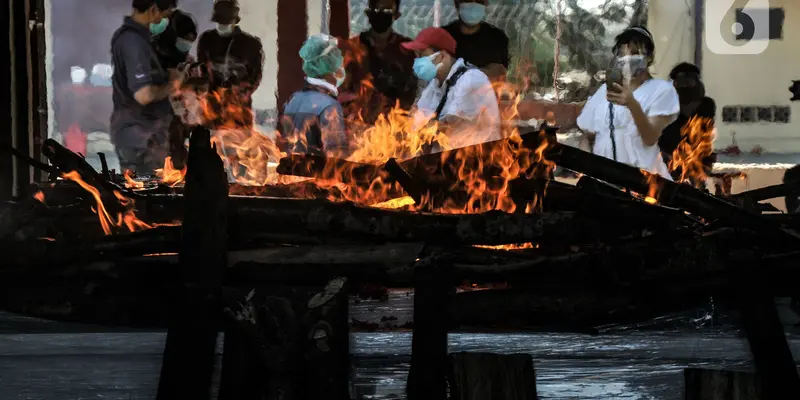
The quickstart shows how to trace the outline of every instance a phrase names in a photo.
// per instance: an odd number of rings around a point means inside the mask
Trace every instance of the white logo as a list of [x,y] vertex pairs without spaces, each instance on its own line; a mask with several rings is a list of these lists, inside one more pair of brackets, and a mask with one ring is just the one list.
[[[738,0],[709,0],[705,1],[704,32],[706,43],[710,51],[716,54],[737,55],[752,55],[759,54],[766,50],[769,44],[769,0],[749,0],[744,8],[740,9],[731,6]],[[746,31],[752,32],[752,37],[736,41],[735,37]],[[736,22],[737,9],[741,14],[742,23]]]
[[135,77],[137,79],[143,79],[145,76],[145,74],[136,74]]

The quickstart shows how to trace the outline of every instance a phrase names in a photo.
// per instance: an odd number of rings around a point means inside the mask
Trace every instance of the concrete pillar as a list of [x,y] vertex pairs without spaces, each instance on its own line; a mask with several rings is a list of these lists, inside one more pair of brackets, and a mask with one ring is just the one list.
[[648,28],[653,35],[656,49],[652,73],[659,78],[667,78],[671,69],[680,62],[694,62],[695,34],[693,13],[694,1],[654,0],[648,3]]
[[277,104],[276,95],[278,88],[278,65],[276,61],[278,57],[278,24],[279,20],[278,9],[278,0],[239,0],[241,20],[240,25],[243,30],[260,38],[263,46],[265,57],[263,76],[261,85],[253,96],[253,107],[257,110],[274,110]]

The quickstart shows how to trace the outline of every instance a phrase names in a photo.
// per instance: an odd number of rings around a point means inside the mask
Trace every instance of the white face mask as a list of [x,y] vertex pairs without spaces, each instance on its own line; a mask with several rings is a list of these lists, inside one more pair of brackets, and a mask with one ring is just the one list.
[[221,24],[217,23],[216,28],[217,32],[222,36],[226,36],[230,35],[233,31],[234,24]]
[[647,69],[647,61],[645,56],[641,55],[624,55],[616,58],[616,66],[621,70],[624,77],[628,80],[635,76],[639,73]]

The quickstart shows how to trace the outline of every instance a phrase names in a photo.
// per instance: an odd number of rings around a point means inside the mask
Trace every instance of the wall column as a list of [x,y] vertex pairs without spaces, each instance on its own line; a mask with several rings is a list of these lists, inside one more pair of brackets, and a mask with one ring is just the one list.
[[350,11],[349,0],[329,0],[330,8],[330,22],[329,20],[330,28],[330,35],[340,38],[350,38]]
[[277,109],[281,110],[292,94],[302,87],[304,79],[302,68],[302,61],[298,53],[307,36],[308,31],[306,2],[297,0],[278,0],[277,12],[278,18],[277,41],[278,45],[277,58],[278,63],[277,84]]

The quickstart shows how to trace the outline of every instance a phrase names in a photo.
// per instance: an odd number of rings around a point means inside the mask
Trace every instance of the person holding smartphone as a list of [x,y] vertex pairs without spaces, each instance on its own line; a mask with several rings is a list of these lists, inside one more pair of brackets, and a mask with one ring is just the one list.
[[587,102],[577,120],[577,124],[582,131],[594,137],[593,153],[658,174],[667,179],[673,180],[661,156],[658,141],[664,128],[674,121],[680,111],[680,101],[676,90],[670,82],[652,77],[648,69],[653,62],[655,47],[651,33],[645,27],[635,26],[625,30],[616,37],[613,49],[615,67],[607,72],[607,80]]

